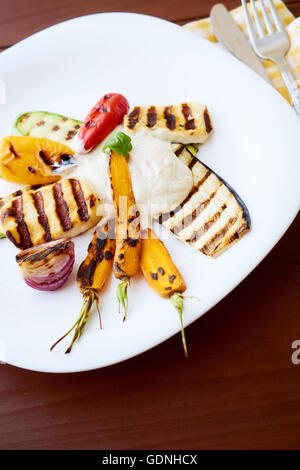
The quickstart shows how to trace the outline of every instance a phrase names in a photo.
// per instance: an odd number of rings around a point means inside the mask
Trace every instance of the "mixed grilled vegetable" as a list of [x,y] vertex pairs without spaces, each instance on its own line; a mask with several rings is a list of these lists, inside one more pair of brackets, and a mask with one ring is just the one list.
[[8,181],[18,183],[31,185],[52,183],[61,179],[59,172],[74,163],[74,151],[65,145],[43,138],[28,136],[9,136],[0,140],[0,177]]
[[113,273],[115,277],[121,281],[117,290],[117,296],[119,303],[119,312],[121,304],[124,311],[123,322],[127,318],[128,304],[127,291],[131,278],[135,276],[139,268],[140,251],[141,251],[139,214],[136,209],[135,204],[135,200],[132,188],[130,173],[126,159],[131,149],[131,142],[129,137],[120,132],[114,136],[106,145],[104,150],[110,149],[111,151],[109,166],[109,174],[116,219],[116,247],[113,265]]
[[26,284],[35,289],[45,291],[51,291],[56,290],[63,286],[71,274],[73,267],[75,258],[74,243],[70,240],[59,240],[25,250],[21,251],[15,258],[20,268]]
[[0,209],[0,231],[20,249],[27,249],[53,240],[74,237],[93,227],[99,222],[101,217],[98,213],[100,201],[97,195],[84,179],[66,178],[56,183],[22,191],[5,202]]
[[79,146],[78,151],[87,152],[93,148],[107,136],[118,125],[123,121],[124,116],[128,113],[129,107],[127,99],[122,95],[114,93],[110,93],[104,95],[91,110],[82,124],[79,130],[78,135]]
[[182,317],[183,311],[183,297],[182,293],[186,290],[186,284],[181,274],[173,262],[169,253],[162,241],[157,237],[154,231],[148,228],[146,235],[143,235],[142,240],[142,245],[140,265],[145,278],[150,287],[158,293],[162,298],[170,298],[174,306],[177,310],[179,314],[181,326],[182,340],[185,356],[188,357],[187,349]]
[[77,284],[83,296],[83,304],[78,318],[70,330],[51,347],[51,350],[63,339],[75,329],[73,338],[69,346],[65,353],[70,353],[74,342],[79,339],[89,318],[89,313],[95,301],[96,303],[100,321],[100,327],[102,328],[101,316],[98,306],[98,294],[104,285],[111,273],[115,249],[115,242],[114,231],[110,231],[111,224],[109,220],[108,222],[97,227],[94,233],[91,243],[89,244],[87,256],[80,266],[77,275]]
[[[173,153],[191,169],[194,184],[192,190],[179,207],[167,214],[162,212],[158,220],[177,237],[208,256],[216,256],[250,229],[250,218],[246,207],[237,194],[217,175],[197,159],[198,144],[206,141],[213,129],[209,113],[206,107],[196,103],[183,103],[173,106],[136,106],[130,113],[127,99],[120,94],[110,93],[103,96],[92,109],[83,122],[60,115],[43,111],[26,112],[18,117],[14,126],[14,136],[4,137],[0,142],[0,176],[7,181],[29,185],[0,199],[0,238],[8,238],[20,251],[16,260],[26,283],[36,289],[50,291],[62,287],[70,276],[74,263],[74,244],[70,239],[91,228],[96,227],[85,258],[77,271],[77,284],[83,298],[82,308],[74,325],[52,346],[51,350],[64,338],[73,331],[73,336],[66,353],[70,352],[75,341],[80,338],[88,321],[92,307],[96,304],[101,324],[99,306],[99,293],[112,273],[120,282],[117,289],[117,299],[124,312],[123,321],[127,318],[128,308],[127,290],[131,279],[141,269],[149,286],[163,298],[169,298],[179,314],[184,354],[188,356],[183,323],[184,293],[186,289],[185,281],[173,262],[167,249],[151,228],[141,228],[140,214],[137,209],[128,162],[132,148],[131,137],[139,132],[172,142]],[[105,144],[100,157],[108,160],[108,172],[115,215],[114,219],[104,220],[99,195],[85,178],[68,176],[68,172],[77,164],[77,154],[88,152],[101,142],[123,121],[125,132],[114,133]]]

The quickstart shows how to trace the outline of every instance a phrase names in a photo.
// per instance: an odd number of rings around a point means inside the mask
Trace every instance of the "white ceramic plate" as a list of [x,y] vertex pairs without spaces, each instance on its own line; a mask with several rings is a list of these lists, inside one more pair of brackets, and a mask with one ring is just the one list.
[[[178,26],[156,18],[132,14],[117,13],[86,16],[59,24],[28,38],[0,55],[0,79],[6,83],[6,104],[1,104],[0,137],[7,135],[16,116],[24,111],[43,109],[81,119],[100,96],[107,92],[116,91],[125,95],[132,104],[167,104],[194,100],[207,104],[212,116],[215,131],[208,143],[202,146],[200,158],[226,180],[244,200],[251,214],[252,231],[214,261],[198,253],[173,238],[168,237],[166,244],[186,280],[189,294],[199,295],[201,302],[187,300],[184,315],[186,325],[194,321],[218,302],[249,274],[272,248],[292,222],[299,206],[299,174],[300,124],[296,115],[280,95],[251,70],[215,46]],[[66,342],[49,353],[49,346],[68,329],[77,316],[82,300],[75,283],[76,268],[84,257],[91,233],[76,238],[76,265],[72,276],[65,287],[55,293],[43,293],[27,288],[14,261],[16,250],[6,239],[0,242],[1,271],[0,348],[2,359],[8,363],[33,370],[53,372],[71,372],[103,367],[134,356],[160,343],[179,331],[179,319],[169,301],[159,298],[139,275],[132,283],[129,294],[130,309],[128,319],[124,325],[118,315],[115,294],[117,282],[113,279],[100,297],[104,329],[100,333],[97,315],[93,314],[80,341],[68,356],[64,354]],[[1,181],[0,194],[9,193],[12,186]],[[178,355],[183,354],[178,336]]]

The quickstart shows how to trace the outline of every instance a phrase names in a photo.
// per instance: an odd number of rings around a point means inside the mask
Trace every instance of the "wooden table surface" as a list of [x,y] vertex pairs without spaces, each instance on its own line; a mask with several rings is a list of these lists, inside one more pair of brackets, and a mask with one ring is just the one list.
[[[6,365],[0,365],[0,449],[209,449],[300,448],[300,365],[292,365],[291,358],[293,340],[300,339],[299,284],[299,237],[300,219],[299,215],[278,245],[244,282],[207,314],[186,330],[191,358],[185,361],[181,353],[179,336],[140,356],[120,364],[96,371],[67,375],[42,374],[19,369]],[[115,0],[112,7],[110,0],[12,0],[8,2],[1,0],[0,31],[0,48],[4,49],[38,30],[63,20],[82,15],[113,10],[144,13],[168,19],[179,24],[207,15],[215,1],[209,0],[183,2],[179,0]],[[300,15],[300,1],[287,1],[294,15]],[[226,0],[226,6],[232,8],[239,4],[238,0]]]

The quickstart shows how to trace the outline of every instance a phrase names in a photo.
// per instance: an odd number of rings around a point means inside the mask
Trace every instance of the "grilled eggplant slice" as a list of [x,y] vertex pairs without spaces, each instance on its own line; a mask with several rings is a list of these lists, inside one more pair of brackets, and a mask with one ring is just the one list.
[[71,147],[75,137],[81,124],[81,121],[69,118],[59,114],[56,114],[43,111],[33,111],[24,113],[17,118],[14,125],[14,131],[17,135],[41,137],[45,137],[49,139]]
[[124,119],[124,125],[126,132],[130,135],[137,131],[141,131],[172,142],[179,142],[183,144],[198,143],[204,143],[213,130],[209,113],[207,107],[197,103],[183,103],[172,106],[152,106],[135,107]]
[[168,214],[162,214],[159,218],[159,222],[179,239],[189,244],[194,248],[208,256],[215,257],[243,236],[250,228],[250,216],[247,208],[241,199],[229,185],[208,167],[199,161],[194,155],[193,146],[173,145],[174,152],[191,170],[193,174],[194,186],[191,192],[178,208]]
[[75,178],[69,178],[50,185],[45,185],[38,189],[25,190],[19,195],[11,199],[4,203],[0,210],[0,231],[6,234],[7,238],[15,244],[18,248],[23,249],[61,238],[74,237],[96,225],[102,216],[97,215],[100,200],[90,187],[83,179]]

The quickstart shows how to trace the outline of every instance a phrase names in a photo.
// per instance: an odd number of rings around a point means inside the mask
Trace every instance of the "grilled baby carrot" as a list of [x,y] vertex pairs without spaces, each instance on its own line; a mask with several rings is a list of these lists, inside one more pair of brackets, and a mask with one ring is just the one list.
[[51,350],[64,338],[75,329],[73,337],[66,353],[70,353],[74,342],[79,339],[89,318],[89,314],[93,304],[95,301],[98,310],[100,322],[100,328],[102,328],[100,312],[98,306],[98,293],[102,288],[111,273],[115,249],[114,233],[109,232],[110,225],[110,220],[107,224],[98,226],[94,233],[93,238],[88,248],[88,253],[85,259],[80,266],[77,275],[77,283],[79,288],[83,295],[83,304],[78,318],[70,330],[52,345]]
[[160,239],[156,235],[149,227],[147,233],[143,234],[141,242],[142,248],[141,252],[140,265],[145,278],[150,287],[158,293],[161,297],[170,298],[173,305],[176,309],[178,311],[181,325],[182,342],[185,356],[188,357],[186,342],[182,317],[184,305],[183,301],[184,297],[182,294],[186,289],[185,281],[177,268],[173,262],[167,249]]
[[126,319],[128,307],[127,289],[130,282],[130,278],[136,274],[139,268],[139,263],[141,247],[140,234],[139,215],[136,211],[134,193],[133,193],[130,173],[126,159],[126,157],[131,149],[131,138],[120,132],[106,144],[111,150],[109,168],[112,196],[116,214],[116,249],[114,258],[113,269],[114,276],[121,281],[117,290],[117,296],[119,303],[119,310],[121,305],[124,311],[123,321]]

